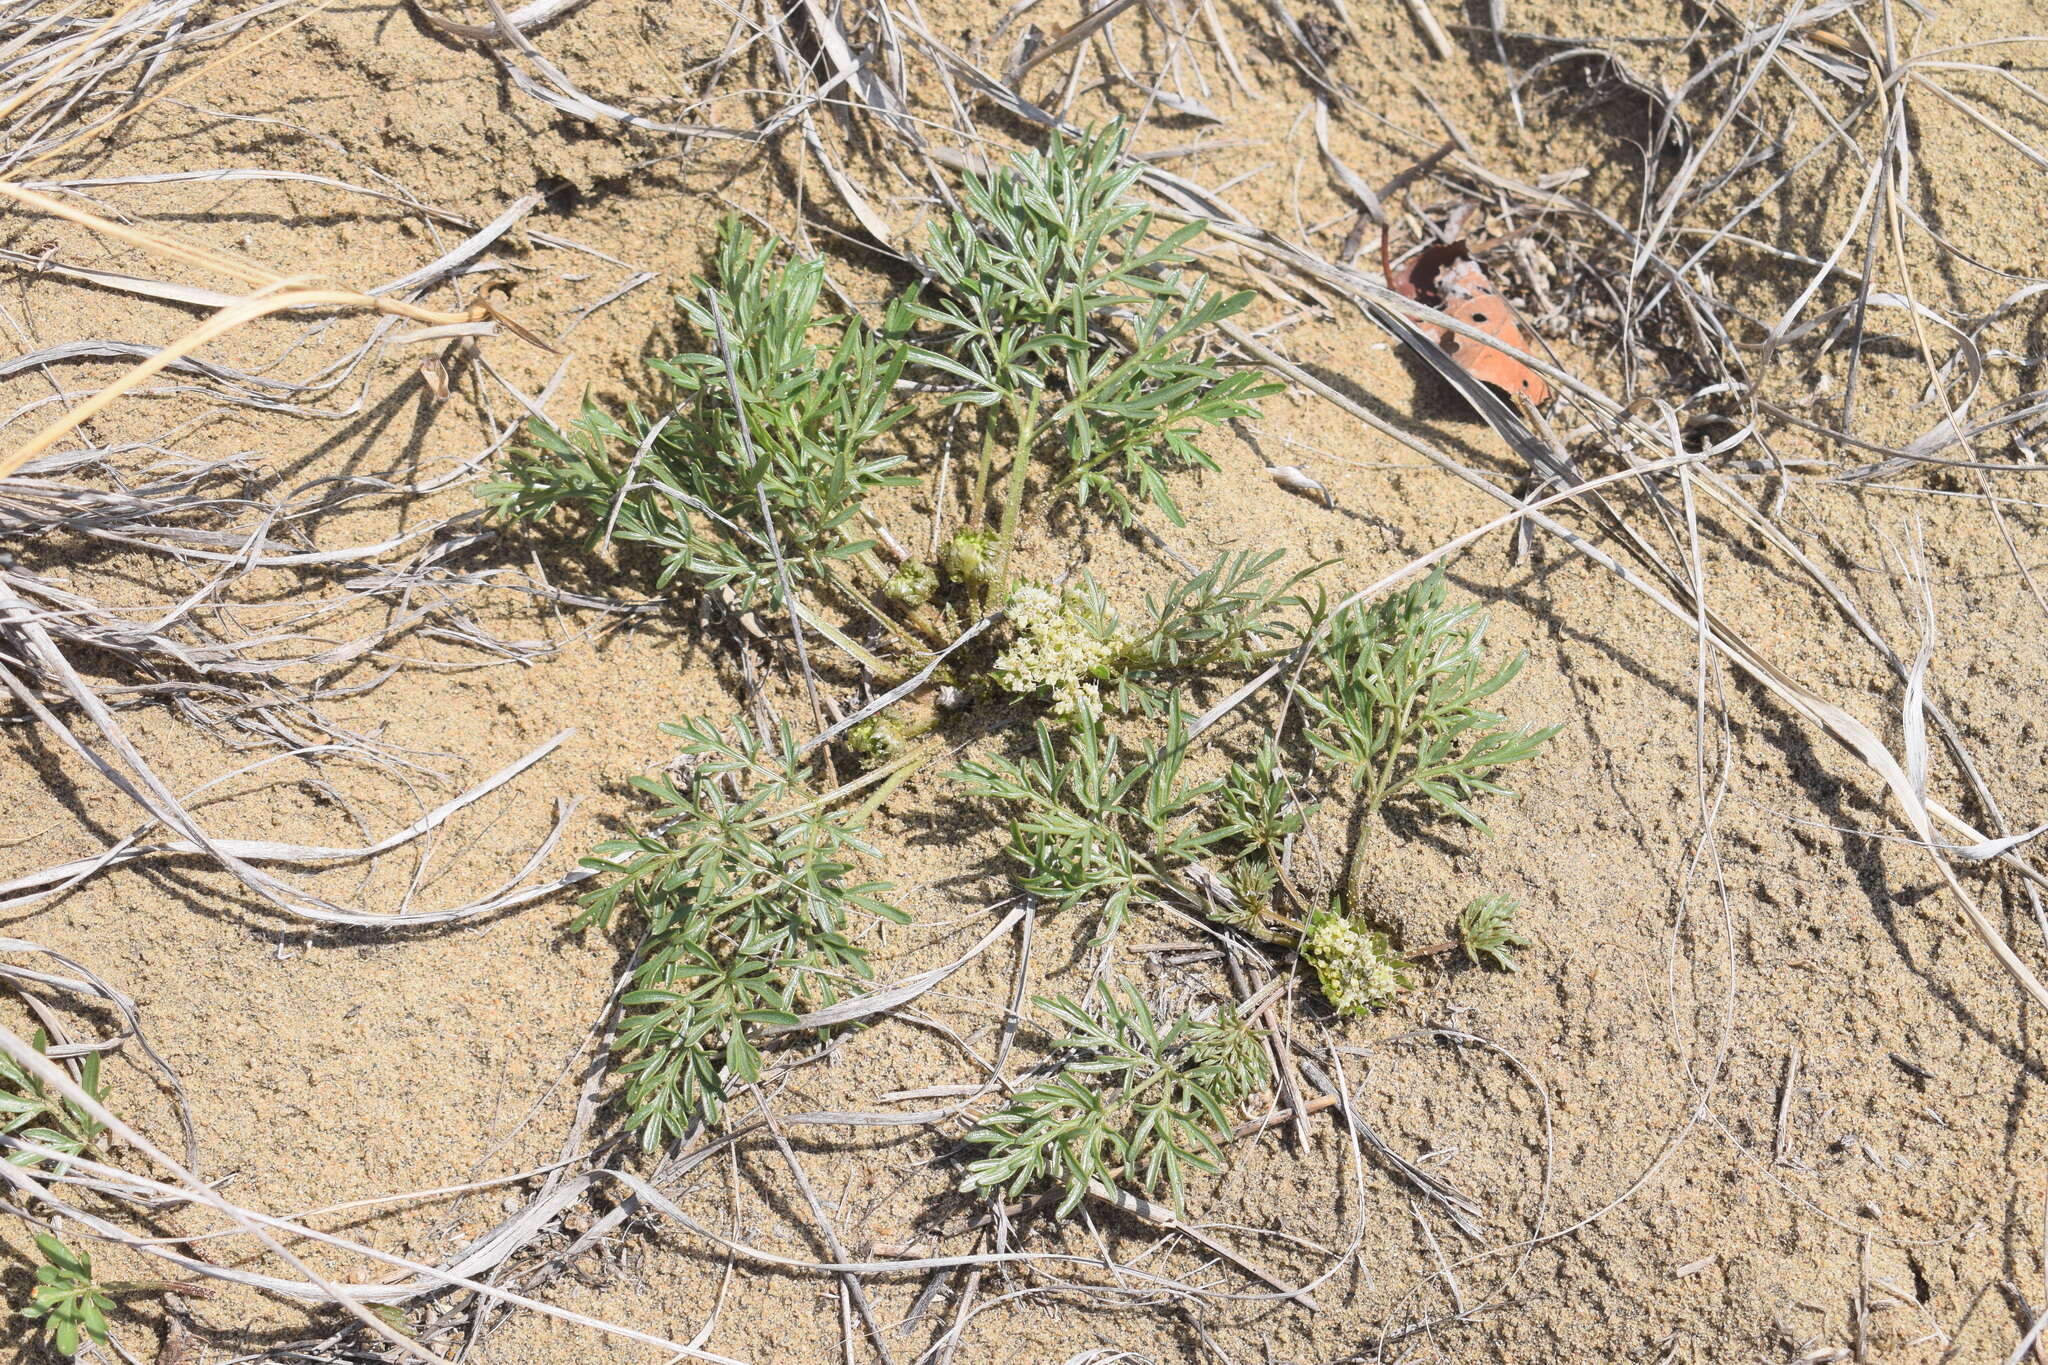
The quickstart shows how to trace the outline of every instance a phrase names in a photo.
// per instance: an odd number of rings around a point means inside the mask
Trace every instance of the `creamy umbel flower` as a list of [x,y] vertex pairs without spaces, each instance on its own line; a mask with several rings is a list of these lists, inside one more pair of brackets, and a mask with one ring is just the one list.
[[1351,919],[1328,911],[1317,912],[1300,944],[1300,955],[1316,969],[1323,994],[1340,1014],[1365,1015],[1390,1002],[1407,985],[1402,962],[1392,954],[1382,933],[1358,927]]
[[998,656],[993,672],[998,683],[1011,692],[1028,695],[1045,689],[1053,695],[1055,715],[1067,717],[1084,707],[1092,710],[1100,701],[1097,680],[1108,675],[1121,650],[1129,643],[1128,632],[1118,624],[1093,620],[1071,600],[1040,584],[1026,583],[1014,590],[1007,604],[1007,615],[1016,632],[1016,639]]

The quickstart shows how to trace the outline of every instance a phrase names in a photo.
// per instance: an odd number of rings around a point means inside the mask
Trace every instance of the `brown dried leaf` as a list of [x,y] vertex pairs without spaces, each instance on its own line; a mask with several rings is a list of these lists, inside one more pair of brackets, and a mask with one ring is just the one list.
[[[1460,240],[1449,244],[1429,246],[1387,276],[1387,285],[1406,297],[1442,311],[1517,350],[1529,349],[1513,305],[1493,287],[1482,267],[1472,258],[1467,242]],[[1530,367],[1507,352],[1440,327],[1425,324],[1421,326],[1459,366],[1477,378],[1511,394],[1523,394],[1531,403],[1541,404],[1551,395],[1547,382]]]

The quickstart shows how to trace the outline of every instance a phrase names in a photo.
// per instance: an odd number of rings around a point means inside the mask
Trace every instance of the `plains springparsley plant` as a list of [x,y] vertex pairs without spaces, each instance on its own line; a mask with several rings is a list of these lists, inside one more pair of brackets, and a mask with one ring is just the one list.
[[[1005,622],[929,671],[967,705],[992,693],[1043,704],[1025,755],[969,758],[956,773],[969,795],[1000,807],[1019,883],[1049,908],[1093,914],[1100,944],[1136,913],[1170,906],[1299,957],[1337,1012],[1363,1014],[1394,1000],[1408,973],[1363,902],[1369,832],[1358,840],[1342,880],[1292,862],[1318,806],[1348,794],[1365,832],[1390,802],[1409,802],[1482,827],[1474,804],[1504,791],[1502,770],[1533,756],[1558,727],[1514,728],[1487,706],[1521,664],[1487,665],[1478,608],[1446,605],[1442,572],[1383,603],[1330,614],[1313,566],[1289,573],[1278,552],[1226,554],[1122,611],[1085,572],[1056,586],[1014,579],[1010,566],[1028,491],[1043,490],[1034,515],[1181,518],[1168,489],[1174,473],[1215,467],[1202,443],[1282,386],[1218,355],[1213,334],[1251,301],[1195,271],[1191,246],[1205,224],[1166,225],[1134,197],[1140,171],[1118,126],[1019,154],[966,187],[920,250],[928,281],[864,319],[828,311],[825,269],[728,220],[710,270],[683,299],[683,353],[650,362],[660,389],[646,409],[590,402],[566,428],[539,425],[484,493],[503,517],[574,521],[592,546],[637,546],[657,558],[656,587],[693,588],[746,613],[787,613],[806,667],[834,647],[862,671],[855,706],[913,673],[912,654],[954,641],[972,620],[1000,606]],[[683,748],[674,773],[638,783],[657,805],[647,831],[600,845],[586,864],[605,879],[583,902],[582,925],[630,917],[642,938],[618,1034],[630,1127],[652,1148],[718,1121],[730,1090],[760,1078],[770,1037],[805,1031],[802,1016],[861,989],[869,971],[861,921],[905,921],[884,884],[862,880],[861,816],[942,746],[911,743],[945,713],[911,723],[885,712],[847,728],[839,752],[885,774],[824,791],[787,725],[768,732],[696,719],[664,728]],[[1187,1170],[1213,1167],[1233,1110],[1268,1084],[1262,1039],[1232,1012],[1157,1020],[1134,987],[1111,982],[1095,1013],[1063,999],[1040,1002],[1072,1031],[1056,1049],[1058,1067],[973,1130],[969,1187],[995,1192],[1056,1186],[1069,1210],[1095,1180],[1182,1197]],[[915,482],[899,425],[946,408],[978,450],[964,460],[965,514],[931,557],[904,557],[883,519],[891,490]],[[1210,683],[1237,683],[1291,654],[1279,730],[1196,776],[1186,698]],[[1516,938],[1503,911],[1464,934],[1469,951],[1505,965]],[[0,1123],[64,1137],[63,1114],[26,1093]]]
[[1482,644],[1487,618],[1478,605],[1448,606],[1441,566],[1426,579],[1376,605],[1337,612],[1318,647],[1319,677],[1294,684],[1294,693],[1310,715],[1309,739],[1333,776],[1351,789],[1359,804],[1361,834],[1346,871],[1346,905],[1361,915],[1371,827],[1387,803],[1403,799],[1486,830],[1473,804],[1482,797],[1510,794],[1498,777],[1504,769],[1534,757],[1562,726],[1515,727],[1482,704],[1512,682],[1525,660],[1520,654],[1489,670]]
[[816,793],[787,727],[771,737],[736,721],[728,729],[695,717],[660,727],[682,746],[682,775],[633,780],[656,804],[654,825],[647,832],[605,842],[582,864],[609,879],[585,898],[577,926],[607,926],[624,905],[643,921],[645,937],[618,1035],[631,1126],[650,1150],[687,1134],[696,1123],[716,1123],[732,1084],[758,1081],[763,1063],[758,1030],[797,1024],[799,1014],[835,1003],[870,978],[867,950],[850,937],[854,916],[905,924],[909,917],[885,899],[887,884],[855,879],[856,864],[874,852],[858,838],[859,817],[836,810],[830,794]]
[[908,315],[894,306],[880,328],[818,312],[825,272],[821,261],[782,262],[779,242],[759,240],[735,218],[721,228],[713,277],[677,300],[699,349],[648,362],[662,384],[657,414],[629,405],[619,414],[588,398],[579,418],[565,429],[534,423],[531,439],[483,490],[484,501],[504,517],[533,521],[571,513],[593,546],[609,542],[647,546],[659,556],[658,588],[680,583],[730,592],[739,608],[783,607],[783,585],[821,592],[895,630],[931,628],[909,612],[917,592],[877,559],[865,500],[878,490],[913,483],[901,454],[882,449],[883,437],[911,412],[896,390],[911,353],[901,337]]
[[1299,944],[1300,957],[1315,970],[1322,993],[1333,1009],[1342,1014],[1364,1016],[1390,1003],[1409,985],[1408,966],[1391,950],[1386,935],[1365,925],[1361,920],[1334,907],[1315,912]]
[[[1037,756],[1018,763],[995,759],[965,763],[958,774],[973,792],[1010,808],[1010,852],[1024,888],[1058,906],[1097,905],[1107,937],[1134,908],[1163,904],[1190,908],[1259,940],[1295,948],[1314,970],[1328,1002],[1341,1013],[1359,1014],[1389,1004],[1407,982],[1408,968],[1373,925],[1361,891],[1370,827],[1387,801],[1410,798],[1484,829],[1471,803],[1504,792],[1500,769],[1534,756],[1559,727],[1510,728],[1502,716],[1479,705],[1513,680],[1521,658],[1489,670],[1482,647],[1485,619],[1475,606],[1448,607],[1440,573],[1374,608],[1345,610],[1329,621],[1308,677],[1295,684],[1314,761],[1292,772],[1278,741],[1268,740],[1212,782],[1181,777],[1187,740],[1177,698],[1167,692],[1165,741],[1128,751],[1106,733],[1091,704],[1074,707],[1068,733],[1040,722]],[[1104,681],[1142,675],[1134,662],[1200,664],[1217,657],[1245,667],[1299,639],[1285,618],[1269,618],[1265,608],[1283,598],[1298,616],[1304,605],[1290,579],[1242,593],[1227,587],[1268,564],[1219,564],[1150,608],[1152,628],[1116,629],[1117,650],[1080,653],[1091,667],[1078,683],[1065,680],[1085,702]],[[1313,911],[1283,874],[1288,850],[1318,802],[1303,789],[1353,792],[1363,818],[1340,898]],[[1088,621],[1091,642],[1109,635],[1097,597],[1068,594],[1056,611]],[[1202,632],[1176,631],[1174,622],[1219,622]],[[1051,599],[1032,602],[1033,619],[1056,612]]]
[[1467,957],[1475,965],[1491,964],[1510,972],[1518,970],[1510,948],[1531,946],[1531,942],[1514,928],[1513,921],[1520,904],[1507,894],[1493,894],[1475,898],[1461,912],[1457,925],[1460,942]]
[[966,1140],[983,1152],[965,1169],[964,1188],[1017,1195],[1045,1185],[1061,1190],[1060,1217],[1070,1213],[1088,1193],[1090,1182],[1164,1196],[1182,1210],[1190,1171],[1216,1171],[1239,1104],[1270,1087],[1271,1072],[1262,1036],[1226,1005],[1211,1020],[1182,1016],[1162,1024],[1134,985],[1111,979],[1094,1014],[1066,997],[1034,1001],[1070,1031],[1054,1045],[1058,1073],[1018,1090],[1004,1108],[978,1123]]
[[968,175],[960,209],[932,231],[922,254],[935,286],[909,305],[924,330],[918,359],[952,388],[944,400],[978,412],[980,448],[969,511],[970,529],[979,527],[989,507],[993,474],[1005,449],[1009,465],[995,538],[966,570],[1000,593],[1032,468],[1042,465],[1054,500],[1101,506],[1128,525],[1146,503],[1180,523],[1165,477],[1173,470],[1216,467],[1197,442],[1206,428],[1257,413],[1256,401],[1282,388],[1251,369],[1227,369],[1201,351],[1209,331],[1250,303],[1249,292],[1219,294],[1204,275],[1188,270],[1187,245],[1207,227],[1199,222],[1161,233],[1155,215],[1130,197],[1142,167],[1125,161],[1125,132],[1117,125],[1075,141],[1055,133],[1043,151],[1019,153],[990,176]]

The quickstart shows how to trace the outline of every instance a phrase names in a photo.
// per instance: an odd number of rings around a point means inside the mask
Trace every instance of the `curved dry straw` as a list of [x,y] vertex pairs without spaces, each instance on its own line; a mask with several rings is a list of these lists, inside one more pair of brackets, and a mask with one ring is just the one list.
[[496,321],[536,345],[545,344],[498,313],[489,303],[479,303],[461,312],[446,312],[353,290],[316,287],[311,276],[285,276],[211,250],[119,224],[16,184],[0,182],[0,194],[25,206],[72,221],[106,237],[180,263],[221,273],[254,287],[254,292],[220,311],[181,338],[137,364],[9,454],[0,457],[0,477],[8,476],[51,448],[66,435],[175,362],[251,322],[280,313],[306,309],[352,309],[405,318],[434,328]]

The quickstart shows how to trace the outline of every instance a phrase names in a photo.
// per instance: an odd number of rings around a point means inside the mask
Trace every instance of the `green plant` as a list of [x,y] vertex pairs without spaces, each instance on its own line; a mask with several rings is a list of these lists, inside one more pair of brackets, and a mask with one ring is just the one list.
[[981,409],[981,449],[969,515],[973,525],[984,515],[998,446],[1006,440],[1012,453],[990,579],[1001,585],[1033,459],[1051,461],[1054,496],[1101,503],[1127,524],[1146,501],[1179,523],[1164,475],[1175,468],[1215,467],[1195,442],[1203,428],[1256,413],[1255,401],[1281,387],[1250,370],[1227,371],[1197,350],[1206,329],[1248,306],[1249,293],[1217,294],[1203,275],[1186,273],[1187,245],[1206,225],[1192,223],[1154,239],[1155,216],[1127,198],[1141,168],[1122,165],[1126,135],[1113,126],[1077,141],[1054,134],[1044,151],[1018,154],[989,177],[968,175],[962,208],[930,234],[923,257],[938,288],[910,305],[911,314],[938,331],[918,358],[960,385],[945,401]]
[[[591,399],[567,429],[531,424],[532,447],[518,450],[482,495],[503,516],[535,521],[562,510],[578,514],[593,545],[612,539],[652,547],[661,557],[658,587],[680,580],[731,591],[741,609],[783,605],[783,572],[794,585],[819,585],[895,627],[873,596],[892,580],[864,527],[864,499],[878,489],[915,482],[901,470],[903,456],[875,451],[876,442],[910,412],[894,393],[910,354],[900,337],[908,315],[895,306],[879,332],[854,317],[821,317],[816,312],[825,277],[822,261],[776,265],[779,242],[761,242],[735,218],[721,227],[713,281],[696,280],[701,297],[677,300],[704,349],[648,362],[666,385],[658,418],[629,405],[622,421]],[[819,331],[838,333],[829,349],[812,340]]]
[[[70,1156],[80,1154],[103,1130],[102,1125],[66,1097],[51,1093],[42,1080],[10,1057],[0,1053],[0,1133]],[[79,1087],[96,1100],[104,1100],[105,1092],[100,1083],[100,1056],[96,1053],[85,1053],[79,1064]],[[15,1151],[7,1159],[15,1165],[32,1166],[47,1158],[33,1152]],[[32,1044],[37,1052],[48,1054],[48,1037],[40,1028],[33,1036]]]
[[685,1134],[694,1122],[716,1122],[732,1083],[758,1080],[762,1059],[754,1028],[793,1025],[800,1013],[834,1003],[870,976],[866,950],[847,935],[853,913],[905,924],[909,917],[884,899],[887,884],[852,880],[857,858],[873,853],[858,837],[859,815],[837,811],[831,794],[816,795],[787,726],[771,738],[735,720],[729,733],[704,718],[660,727],[681,743],[684,774],[634,781],[656,804],[654,829],[600,844],[583,865],[609,875],[607,883],[585,897],[577,927],[608,925],[624,903],[644,917],[646,935],[618,1035],[631,1124],[648,1148]]
[[1119,657],[1120,702],[1156,712],[1175,683],[1192,676],[1231,670],[1250,671],[1268,659],[1292,648],[1320,619],[1325,607],[1320,593],[1313,601],[1300,590],[1325,564],[1315,564],[1284,577],[1273,572],[1286,552],[1221,554],[1205,568],[1178,581],[1157,597],[1146,596],[1146,621],[1132,629]]
[[1177,889],[1176,875],[1236,829],[1197,820],[1221,782],[1184,782],[1180,774],[1187,743],[1183,718],[1177,706],[1170,708],[1166,735],[1131,758],[1088,708],[1077,710],[1071,730],[1062,732],[1042,721],[1036,724],[1037,752],[1018,763],[1000,757],[967,761],[953,774],[971,794],[1011,807],[1009,856],[1022,867],[1021,886],[1063,910],[1088,902],[1099,902],[1103,939],[1115,933],[1133,907],[1188,896]]
[[1217,1170],[1221,1142],[1233,1127],[1231,1109],[1270,1084],[1270,1068],[1260,1034],[1226,1005],[1212,1021],[1180,1017],[1163,1029],[1135,986],[1112,978],[1094,1015],[1066,996],[1034,1001],[1071,1031],[1055,1043],[1058,1074],[1018,1091],[1003,1109],[978,1123],[967,1141],[986,1150],[967,1166],[964,1188],[1017,1194],[1042,1183],[1064,1190],[1059,1212],[1066,1215],[1086,1196],[1091,1180],[1110,1187],[1127,1180],[1148,1196],[1165,1190],[1176,1208],[1183,1208],[1188,1170]]
[[1385,934],[1366,925],[1359,917],[1333,907],[1316,911],[1299,943],[1301,957],[1316,971],[1319,985],[1327,1001],[1338,1013],[1365,1016],[1389,1003],[1409,986],[1408,965],[1393,952]]
[[1051,696],[1057,717],[1100,705],[1103,685],[1111,683],[1118,708],[1161,715],[1177,689],[1192,678],[1232,669],[1245,670],[1290,647],[1315,620],[1322,606],[1296,591],[1321,565],[1281,578],[1269,572],[1284,553],[1221,555],[1208,566],[1146,601],[1143,620],[1126,624],[1085,570],[1062,592],[1036,583],[1019,584],[1006,603],[1013,641],[998,657],[992,677],[1012,694]]
[[1424,580],[1374,606],[1340,611],[1331,621],[1320,647],[1321,678],[1293,689],[1311,715],[1310,742],[1345,777],[1360,803],[1361,827],[1346,874],[1346,902],[1354,914],[1362,914],[1368,826],[1388,802],[1408,797],[1484,831],[1486,826],[1471,804],[1480,797],[1509,792],[1496,778],[1502,769],[1533,757],[1562,726],[1510,729],[1504,717],[1480,705],[1514,679],[1526,657],[1519,654],[1489,673],[1482,648],[1486,617],[1476,604],[1448,607],[1441,567]]
[[46,1261],[35,1271],[35,1285],[28,1302],[18,1312],[29,1321],[42,1321],[45,1339],[61,1356],[74,1356],[86,1339],[105,1347],[110,1334],[107,1318],[113,1307],[112,1299],[94,1280],[91,1259],[87,1253],[73,1251],[55,1235],[37,1231],[35,1240]]
[[1519,970],[1509,948],[1531,946],[1531,941],[1517,932],[1511,923],[1519,909],[1518,901],[1505,894],[1493,894],[1475,898],[1461,912],[1457,925],[1460,941],[1469,961],[1478,966],[1487,961],[1509,972]]
[[1293,796],[1278,743],[1269,738],[1253,751],[1249,764],[1234,763],[1226,773],[1218,790],[1218,805],[1235,835],[1254,856],[1269,865],[1277,865],[1289,840],[1301,832],[1314,803],[1304,804]]

